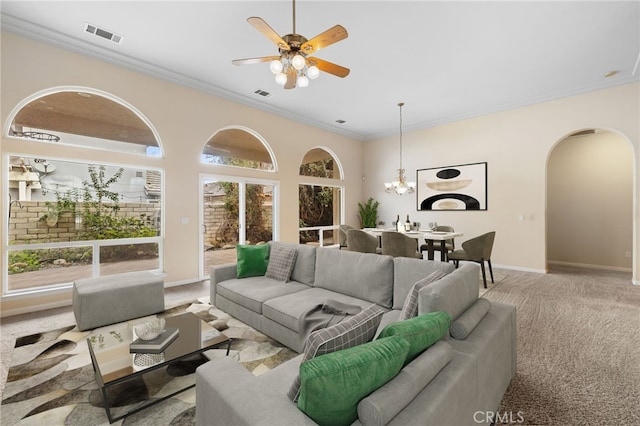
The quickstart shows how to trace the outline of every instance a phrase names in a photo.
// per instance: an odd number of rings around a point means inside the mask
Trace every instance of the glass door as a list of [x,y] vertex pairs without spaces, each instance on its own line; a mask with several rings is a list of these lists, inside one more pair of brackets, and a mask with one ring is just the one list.
[[275,219],[275,198],[276,184],[272,182],[266,182],[230,177],[202,176],[201,180],[200,221],[202,230],[201,237],[201,278],[206,279],[209,275],[211,266],[236,262],[236,244],[254,244],[265,243],[274,239]]

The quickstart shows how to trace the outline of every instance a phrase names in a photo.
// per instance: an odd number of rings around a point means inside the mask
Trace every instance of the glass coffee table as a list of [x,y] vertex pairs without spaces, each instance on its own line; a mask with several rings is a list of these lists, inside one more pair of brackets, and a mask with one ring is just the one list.
[[178,337],[168,345],[162,354],[134,354],[129,352],[129,346],[133,339],[133,333],[130,326],[115,327],[110,332],[108,328],[102,329],[104,334],[92,334],[87,341],[96,379],[102,393],[104,405],[109,422],[112,423],[171,397],[195,386],[195,382],[185,387],[158,398],[136,403],[132,409],[124,413],[112,414],[113,397],[123,392],[123,386],[127,386],[126,382],[131,382],[159,369],[168,369],[182,362],[196,360],[190,363],[191,368],[207,361],[204,352],[226,344],[226,355],[229,354],[231,339],[218,331],[192,313],[186,313],[166,318],[166,327],[175,327],[179,329]]

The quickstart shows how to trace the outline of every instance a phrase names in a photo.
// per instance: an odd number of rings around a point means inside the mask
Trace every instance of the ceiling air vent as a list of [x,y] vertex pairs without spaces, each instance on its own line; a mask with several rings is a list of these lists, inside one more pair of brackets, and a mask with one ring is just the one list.
[[85,23],[85,31],[87,32],[119,44],[121,43],[123,37],[101,28],[91,24]]
[[265,97],[269,97],[271,94],[272,93],[259,89],[258,89],[254,91],[254,94]]

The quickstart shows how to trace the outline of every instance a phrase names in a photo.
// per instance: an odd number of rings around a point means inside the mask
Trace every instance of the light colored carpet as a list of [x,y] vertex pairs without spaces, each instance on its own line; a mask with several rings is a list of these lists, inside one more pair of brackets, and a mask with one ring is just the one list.
[[503,399],[500,409],[502,415],[512,413],[511,418],[517,420],[519,412],[524,424],[547,425],[640,425],[640,287],[632,285],[630,274],[625,273],[557,267],[549,274],[513,273],[502,283],[489,290],[484,296],[490,300],[517,305],[517,373]]

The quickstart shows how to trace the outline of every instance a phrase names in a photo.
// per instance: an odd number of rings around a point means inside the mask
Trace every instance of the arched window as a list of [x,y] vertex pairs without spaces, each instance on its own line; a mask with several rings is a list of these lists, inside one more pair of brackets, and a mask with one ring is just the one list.
[[15,115],[8,130],[8,136],[49,143],[57,143],[76,146],[152,156],[161,156],[161,148],[154,130],[133,107],[115,98],[91,89],[63,89],[47,94],[37,94],[20,107]]
[[310,176],[327,178],[332,179],[342,179],[341,167],[333,154],[324,148],[314,148],[306,153],[300,166],[300,176]]
[[248,129],[236,127],[219,130],[207,141],[201,156],[201,161],[208,164],[225,165],[263,170],[268,171],[276,171],[274,156],[267,143],[256,133]]
[[53,156],[16,153],[2,155],[3,167],[9,170],[2,180],[2,194],[8,194],[8,221],[4,222],[6,269],[2,271],[3,295],[56,290],[69,287],[75,279],[137,271],[163,271],[162,248],[162,201],[164,181],[162,168],[137,165],[131,160],[121,164],[103,163],[99,152],[69,149],[70,146],[120,152],[122,157],[132,160],[132,155],[161,156],[161,148],[157,134],[151,125],[135,108],[107,94],[84,88],[55,88],[35,94],[18,105],[10,115],[7,136],[25,143],[54,144],[60,153]]
[[[330,181],[322,184],[314,183],[299,183],[299,224],[300,243],[317,244],[321,246],[338,246],[337,229],[342,222],[344,197],[344,188]],[[343,172],[341,165],[336,156],[328,148],[316,147],[306,153],[300,165],[300,176],[338,180],[342,180]]]

